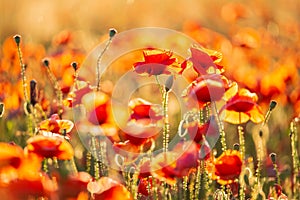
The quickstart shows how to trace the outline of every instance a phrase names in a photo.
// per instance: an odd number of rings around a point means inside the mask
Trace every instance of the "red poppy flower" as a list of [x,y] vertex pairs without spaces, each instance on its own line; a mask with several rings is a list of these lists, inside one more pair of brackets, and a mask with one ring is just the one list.
[[153,176],[161,181],[164,181],[171,185],[176,184],[176,178],[179,177],[187,176],[191,170],[195,169],[198,166],[200,147],[201,146],[192,141],[186,142],[177,144],[173,150],[171,151],[161,153],[154,157],[151,164],[151,172]]
[[61,134],[61,135],[65,133],[69,133],[72,129],[74,125],[73,122],[72,122],[68,120],[64,120],[60,119],[58,115],[57,114],[53,114],[49,119],[42,121],[39,125],[40,130],[41,130],[53,133]]
[[152,139],[156,139],[158,136],[162,127],[161,125],[157,124],[149,124],[149,120],[147,119],[140,119],[140,120],[128,122],[126,127],[124,128],[123,129],[123,135],[125,139],[130,141],[133,144],[138,146],[142,145],[148,141]]
[[102,92],[91,92],[87,94],[85,94],[82,98],[82,102],[86,109],[87,113],[87,118],[89,122],[95,125],[100,125],[109,121],[110,114],[109,111],[110,106],[109,105],[109,96]]
[[30,153],[34,153],[44,158],[48,158],[57,157],[58,159],[65,160],[71,159],[73,157],[74,153],[73,149],[70,143],[65,140],[64,138],[57,136],[51,136],[37,135],[32,137],[27,141],[27,145],[26,150]]
[[112,200],[119,199],[128,200],[132,200],[131,194],[130,193],[126,188],[125,186],[114,180],[108,177],[102,177],[96,182],[90,182],[88,185],[88,189],[91,193],[92,196],[94,200]]
[[93,90],[90,85],[87,82],[83,81],[79,81],[79,80],[77,81],[76,90],[69,93],[69,97],[66,102],[69,104],[69,107],[74,107],[82,103],[82,100],[83,96],[87,94],[92,92]]
[[188,141],[184,142],[180,142],[177,144],[176,145],[172,151],[181,154],[179,158],[176,161],[176,169],[180,171],[180,173],[184,174],[188,174],[189,170],[197,167],[199,163],[198,162],[200,154],[200,145],[192,141]]
[[188,133],[191,139],[198,143],[202,141],[204,136],[207,138],[214,138],[219,136],[218,126],[217,126],[216,122],[213,117],[206,122],[207,123],[201,124],[196,121],[191,122],[188,124],[187,125]]
[[151,165],[150,160],[145,160],[147,161],[141,161],[139,169],[140,169],[139,174],[139,178],[149,178],[147,177],[151,176],[150,169],[151,171]]
[[239,92],[229,99],[228,99],[226,104],[224,105],[220,111],[220,112],[223,116],[224,120],[230,123],[237,124],[245,123],[249,120],[253,121],[255,123],[259,123],[263,121],[264,120],[264,116],[260,108],[256,103],[258,99],[257,95],[255,93],[251,93],[249,90],[245,89],[241,89]]
[[139,180],[138,189],[138,193],[139,193],[145,196],[149,196],[149,191],[151,191],[152,187],[152,179],[150,178],[151,179],[145,178],[143,178]]
[[163,51],[155,49],[156,50],[147,50],[143,51],[144,61],[142,62],[137,62],[133,64],[134,69],[136,73],[140,74],[155,75],[165,74],[169,74],[172,72],[172,68],[175,72],[181,73],[184,69],[177,63],[177,58],[173,57],[173,53],[169,51]]
[[174,170],[176,167],[176,162],[175,162],[178,157],[178,153],[175,153],[171,151],[167,151],[169,152],[165,152],[161,153],[154,157],[151,163],[151,172],[152,176],[163,182],[165,182],[171,185],[174,185],[176,182],[176,177],[180,177],[178,172]]
[[155,122],[161,119],[162,119],[161,108],[159,105],[156,105],[149,102],[143,99],[139,98],[135,98],[130,101],[129,104],[128,103],[130,109],[132,110],[132,114],[130,115],[130,119],[138,120],[141,119],[151,119],[152,122],[152,120]]
[[78,173],[74,175],[70,175],[66,178],[64,178],[60,181],[59,181],[61,184],[59,188],[59,193],[60,199],[69,199],[73,198],[76,199],[82,191],[83,192],[88,192],[87,187],[88,183],[92,180],[92,178],[88,173],[84,172],[78,172]]
[[230,88],[229,82],[226,77],[218,74],[208,74],[201,76],[189,85],[187,89],[186,94],[183,96],[188,97],[188,103],[193,106],[195,106],[194,102],[198,102],[199,108],[203,107],[212,101],[216,101],[220,100],[223,96],[226,90]]
[[54,182],[49,179],[46,175],[44,175],[38,177],[34,179],[18,179],[11,182],[8,185],[5,189],[8,196],[3,198],[5,199],[10,200],[21,200],[34,199],[45,198],[49,198],[53,195],[56,190],[56,187]]
[[219,155],[221,156],[217,158],[213,161],[212,174],[211,172],[212,179],[217,180],[217,182],[223,185],[225,185],[230,184],[234,182],[234,180],[238,178],[241,172],[242,166],[242,162],[241,157],[239,152],[235,150],[228,150]]
[[199,47],[195,46],[190,48],[191,56],[189,59],[193,64],[193,67],[196,72],[200,75],[204,75],[210,73],[221,73],[224,71],[223,66],[219,65],[219,64],[222,59],[222,54],[219,52],[203,48],[204,47]]

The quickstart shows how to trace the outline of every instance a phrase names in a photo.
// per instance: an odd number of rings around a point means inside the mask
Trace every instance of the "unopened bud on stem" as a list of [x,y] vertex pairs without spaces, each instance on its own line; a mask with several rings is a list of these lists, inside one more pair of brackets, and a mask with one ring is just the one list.
[[78,69],[78,64],[76,62],[72,62],[71,65],[76,72]]
[[278,103],[274,100],[272,100],[270,103],[269,108],[271,112],[276,106],[277,104]]
[[20,35],[16,35],[13,37],[17,45],[19,45],[21,40],[21,36]]
[[276,162],[276,153],[272,153],[269,155],[273,164]]
[[43,63],[45,67],[49,67],[50,63],[48,59],[46,58],[42,60]]
[[110,28],[109,31],[109,37],[112,38],[116,35],[117,31],[116,29],[112,28]]

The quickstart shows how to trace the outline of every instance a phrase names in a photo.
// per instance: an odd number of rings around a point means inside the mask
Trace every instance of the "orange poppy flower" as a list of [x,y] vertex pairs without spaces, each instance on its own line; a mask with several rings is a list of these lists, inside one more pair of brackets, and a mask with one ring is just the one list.
[[131,194],[130,193],[126,188],[125,186],[114,180],[108,177],[101,177],[98,181],[94,182],[90,182],[87,187],[91,194],[94,200],[112,200],[119,199],[128,200],[132,200]]
[[200,150],[200,145],[199,145],[192,141],[186,142],[177,144],[173,150],[171,151],[161,153],[154,157],[151,164],[151,172],[153,176],[161,181],[164,181],[169,184],[172,185],[176,183],[176,178],[179,177],[187,176],[191,170],[196,168],[198,165]]
[[42,121],[39,125],[39,129],[43,131],[60,134],[69,133],[72,129],[74,125],[73,122],[72,122],[68,120],[64,120],[60,119],[58,115],[57,114],[53,114],[49,119]]
[[142,151],[142,146],[133,144],[133,143],[128,140],[124,142],[113,143],[113,149],[115,153],[120,155],[124,158],[123,162],[126,164],[127,163],[131,163],[139,156]]
[[42,175],[34,179],[18,179],[11,182],[8,185],[4,190],[6,190],[7,197],[4,197],[4,199],[11,200],[21,200],[34,199],[45,198],[49,198],[54,195],[55,195],[56,187],[54,182],[49,179],[47,175]]
[[218,183],[224,185],[230,184],[234,182],[234,180],[238,178],[241,172],[242,166],[242,160],[239,152],[235,150],[228,150],[224,152],[219,156],[219,157],[214,160],[212,164],[213,164],[211,175],[213,180],[217,180]]
[[34,153],[40,156],[40,157],[47,158],[57,157],[58,159],[65,160],[71,159],[73,157],[74,153],[73,149],[70,143],[68,142],[63,138],[59,136],[53,136],[37,135],[32,137],[27,141],[27,145],[26,150],[30,153]]
[[110,111],[109,100],[110,100],[109,96],[102,92],[92,92],[85,94],[82,98],[82,102],[86,109],[87,113],[87,120],[91,123],[95,125],[100,125],[109,121],[110,114],[109,109]]
[[78,172],[78,173],[74,175],[70,175],[66,178],[64,178],[61,180],[59,180],[60,184],[59,191],[59,195],[60,199],[77,199],[78,196],[83,192],[88,192],[87,187],[88,183],[92,180],[92,176],[85,172]]
[[212,50],[206,49],[202,47],[201,47],[194,46],[190,48],[191,56],[188,60],[192,62],[193,64],[193,69],[200,75],[204,75],[208,73],[220,73],[224,72],[223,66],[219,65],[219,64],[222,59],[222,54],[219,52]]
[[188,98],[188,104],[191,106],[196,106],[198,105],[194,103],[198,101],[198,104],[199,108],[203,108],[206,105],[212,101],[216,101],[220,100],[223,96],[226,90],[230,88],[229,82],[226,77],[218,74],[207,74],[202,76],[201,76],[189,85],[184,96]]
[[158,121],[163,118],[161,112],[161,106],[153,104],[143,99],[139,98],[134,98],[129,103],[129,107],[131,108],[132,112],[126,125],[123,129],[122,133],[124,138],[132,143],[136,145],[142,145],[146,142],[157,137],[162,127],[162,121]]
[[263,121],[264,120],[264,116],[260,108],[256,103],[258,99],[257,95],[255,93],[251,93],[249,90],[245,89],[241,89],[234,96],[227,100],[227,102],[222,108],[220,111],[221,114],[224,119],[224,121],[235,124],[239,124],[247,122],[249,120],[253,121],[255,123],[259,123]]
[[132,114],[130,115],[130,119],[132,120],[147,119],[151,119],[151,121],[155,122],[161,119],[162,119],[161,108],[159,105],[156,105],[149,102],[143,99],[139,98],[135,98],[130,101],[128,105],[130,106],[128,107],[132,110]]
[[24,152],[25,157],[23,158],[20,166],[17,170],[17,174],[18,179],[26,179],[31,180],[40,178],[41,170],[42,159],[37,155],[33,154],[27,154]]
[[151,163],[151,172],[152,176],[163,182],[165,182],[171,185],[174,185],[176,182],[176,177],[179,176],[179,173],[175,173],[178,172],[174,170],[176,167],[176,162],[175,162],[178,157],[178,153],[173,152],[171,151],[167,151],[169,152],[165,152],[161,153],[154,157]]
[[11,168],[9,167],[16,168],[20,167],[22,160],[24,157],[24,153],[22,148],[16,145],[7,143],[0,142],[0,172],[1,174],[3,170],[4,172],[6,168]]
[[258,31],[254,29],[247,27],[246,28],[242,28],[237,34],[233,36],[233,43],[242,47],[251,48],[258,48],[261,44],[261,37]]
[[0,177],[1,175],[0,182],[0,187],[2,183],[3,184],[6,184],[17,179],[34,179],[40,176],[41,160],[35,155],[31,154],[29,155],[25,154],[22,148],[16,145],[7,143],[0,143]]
[[133,64],[134,70],[136,73],[144,75],[145,74],[150,76],[151,75],[170,74],[172,71],[172,69],[180,73],[184,70],[177,62],[177,58],[173,57],[173,53],[169,51],[162,51],[157,49],[153,49],[151,50],[147,50],[143,51],[144,61],[142,62],[137,62]]

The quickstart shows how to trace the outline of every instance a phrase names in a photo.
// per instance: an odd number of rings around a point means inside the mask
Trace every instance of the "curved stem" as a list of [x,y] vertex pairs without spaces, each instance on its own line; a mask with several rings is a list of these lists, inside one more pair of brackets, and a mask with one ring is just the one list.
[[100,91],[101,87],[101,74],[100,72],[101,68],[100,64],[101,66],[101,61],[104,54],[108,49],[112,41],[112,37],[110,37],[110,38],[107,42],[104,48],[99,55],[97,59],[97,69],[96,67],[97,80],[96,91]]
[[25,73],[25,64],[23,63],[23,59],[22,52],[20,48],[20,46],[21,45],[17,44],[17,50],[19,58],[20,68],[21,66],[21,72],[22,82],[24,97],[25,101],[28,102],[29,100],[27,90],[27,81]]

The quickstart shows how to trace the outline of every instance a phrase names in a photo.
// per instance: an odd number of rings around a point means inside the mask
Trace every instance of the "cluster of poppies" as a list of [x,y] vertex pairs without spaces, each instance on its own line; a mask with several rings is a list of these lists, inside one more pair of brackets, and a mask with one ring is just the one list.
[[[245,88],[239,88],[237,83],[228,79],[224,74],[225,69],[222,63],[222,53],[194,45],[189,50],[190,56],[182,61],[170,51],[150,48],[141,51],[142,61],[135,61],[132,67],[134,72],[142,76],[156,77],[158,87],[162,97],[162,106],[141,98],[131,98],[127,108],[121,108],[120,113],[129,111],[129,116],[124,123],[124,127],[119,127],[115,120],[112,112],[111,93],[104,89],[91,86],[89,82],[78,77],[78,64],[69,62],[68,56],[62,53],[53,56],[62,56],[62,60],[71,64],[74,72],[66,73],[69,77],[62,75],[61,80],[68,82],[64,88],[55,78],[57,74],[50,69],[49,58],[43,61],[54,90],[56,102],[48,102],[43,98],[36,98],[41,95],[37,90],[35,82],[30,82],[30,99],[26,99],[26,76],[21,65],[22,86],[25,100],[24,109],[28,122],[28,129],[25,133],[27,143],[22,147],[13,143],[0,142],[0,194],[9,200],[40,198],[57,199],[167,199],[177,196],[184,199],[231,198],[259,196],[262,189],[253,190],[261,182],[259,168],[254,166],[253,157],[246,157],[243,133],[245,125],[248,121],[265,124],[267,120],[258,104],[258,95]],[[181,93],[188,110],[178,125],[178,132],[170,132],[167,99],[178,76],[183,76],[190,82],[187,88]],[[224,121],[238,126],[240,142],[231,149],[227,148]],[[73,122],[68,117],[69,111],[79,112],[79,116],[75,116],[77,128],[83,143],[87,145],[85,150],[78,143]],[[269,200],[275,195],[282,199],[287,199],[279,184],[274,186],[275,192],[270,191]],[[5,59],[15,62],[17,55],[12,49]],[[57,41],[63,48],[68,42],[69,34]],[[161,84],[159,80],[161,75],[169,76],[165,84]],[[3,105],[9,105],[8,109],[14,109],[15,104],[5,101]],[[20,41],[15,37],[17,46],[16,51],[20,49]],[[22,57],[19,52],[19,59],[22,66]],[[174,144],[174,138],[180,138]],[[276,172],[276,160],[273,166]]]

